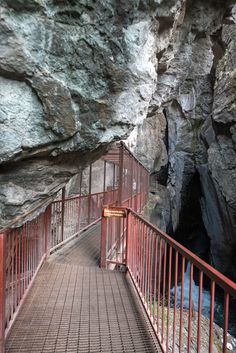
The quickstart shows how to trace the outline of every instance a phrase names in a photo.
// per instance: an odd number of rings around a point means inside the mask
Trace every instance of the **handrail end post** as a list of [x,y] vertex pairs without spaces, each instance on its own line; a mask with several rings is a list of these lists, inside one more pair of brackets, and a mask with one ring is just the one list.
[[4,353],[5,351],[5,308],[6,292],[5,294],[6,288],[6,233],[0,233],[0,353]]
[[128,208],[127,211],[127,224],[126,241],[126,260],[125,258],[126,263],[126,267],[128,270],[129,260],[129,245],[131,229],[132,226],[131,223],[132,220],[130,216],[130,212]]
[[101,229],[101,250],[100,255],[101,253],[100,266],[102,268],[106,268],[106,247],[107,229],[107,218],[105,218],[102,214]]

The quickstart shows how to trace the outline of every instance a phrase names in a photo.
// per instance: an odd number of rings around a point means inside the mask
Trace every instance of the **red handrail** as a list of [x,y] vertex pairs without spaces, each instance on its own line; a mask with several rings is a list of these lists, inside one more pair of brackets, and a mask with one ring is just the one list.
[[117,189],[111,190],[104,192],[96,193],[88,195],[79,195],[55,201],[51,203],[51,226],[50,249],[51,252],[55,250],[60,246],[71,240],[88,227],[95,224],[101,220],[101,215],[103,204],[114,204],[117,200]]
[[[71,197],[65,198],[65,188],[63,188],[62,199],[53,201],[48,207],[47,201],[43,201],[36,207],[23,215],[15,218],[11,225],[12,229],[4,229],[0,230],[0,254],[2,254],[0,261],[0,353],[3,353],[5,336],[8,334],[14,320],[42,263],[50,251],[53,251],[78,235],[81,231],[94,224],[100,221],[103,204],[114,205],[120,203],[138,210],[143,206],[147,199],[149,176],[148,172],[145,168],[134,156],[123,143],[119,143],[119,147],[116,151],[120,165],[116,160],[112,160],[111,155],[106,157],[107,161],[114,162],[112,186],[106,186],[106,161],[104,168],[103,192],[91,193],[92,187],[92,167],[90,164],[89,191],[88,195],[76,195]],[[117,238],[117,247],[121,246],[123,252],[125,245]],[[123,228],[123,239],[125,239],[125,225]],[[118,167],[120,180],[116,180],[118,173],[117,167]],[[118,182],[119,184],[118,189],[114,189]],[[26,217],[32,220],[25,221]],[[44,208],[44,212],[39,211]]]
[[151,223],[139,214],[131,209],[128,209],[129,213],[133,214],[137,218],[141,220],[151,229],[159,234],[165,241],[182,255],[188,260],[192,262],[198,268],[203,271],[213,280],[217,280],[219,285],[225,290],[229,291],[230,294],[236,296],[236,283],[231,280],[220,272],[207,263],[199,257],[167,234]]
[[[233,308],[236,303],[236,284],[168,235],[156,227],[130,208],[119,208],[119,212],[124,211],[125,218],[113,216],[117,213],[111,213],[112,217],[103,217],[101,259],[101,266],[112,268],[116,266],[126,266],[129,275],[143,304],[155,332],[164,352],[183,352],[184,345],[189,353],[190,353],[194,346],[197,352],[212,352],[214,342],[222,346],[222,352],[226,353],[230,338],[228,332],[232,327],[230,317],[233,313]],[[223,318],[215,323],[215,304],[219,305],[223,293],[224,299],[222,303]],[[209,306],[203,307],[203,297],[209,301]],[[203,288],[207,282],[210,292]],[[110,207],[110,211],[116,211],[115,207]],[[206,313],[209,319],[205,318]],[[198,320],[193,320],[194,316]]]

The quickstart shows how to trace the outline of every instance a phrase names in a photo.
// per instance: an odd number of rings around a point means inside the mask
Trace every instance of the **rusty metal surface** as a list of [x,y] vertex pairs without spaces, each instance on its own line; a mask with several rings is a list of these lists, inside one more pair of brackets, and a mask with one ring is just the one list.
[[99,260],[99,227],[95,227],[88,232],[85,237],[76,240],[49,258],[40,271],[6,342],[6,353],[57,353],[68,352],[89,353],[102,352],[106,353],[137,352],[143,353],[148,352],[160,352],[150,326],[146,320],[136,296],[124,274],[118,272],[99,269],[97,265]]

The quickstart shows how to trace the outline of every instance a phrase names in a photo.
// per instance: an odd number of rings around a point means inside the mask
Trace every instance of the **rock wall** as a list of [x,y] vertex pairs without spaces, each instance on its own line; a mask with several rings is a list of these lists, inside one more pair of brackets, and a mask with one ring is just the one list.
[[105,152],[115,140],[124,139],[131,133],[127,143],[152,172],[154,179],[163,185],[158,204],[171,206],[161,208],[162,227],[173,231],[174,237],[183,233],[185,238],[192,237],[210,240],[210,261],[218,268],[235,279],[236,221],[236,72],[236,8],[235,1],[211,0],[120,0],[2,0],[0,4],[0,169],[0,227],[6,227],[37,207],[44,208],[66,182]]
[[[210,239],[210,260],[213,265],[235,280],[236,266],[235,258],[236,242],[236,108],[236,75],[236,1],[185,1],[175,14],[168,14],[160,19],[158,38],[158,74],[156,90],[150,103],[148,117],[152,117],[164,114],[167,128],[159,123],[154,137],[149,133],[143,135],[139,132],[134,150],[147,166],[152,165],[153,178],[165,185],[169,195],[164,195],[164,203],[171,199],[171,214],[163,227],[163,213],[159,222],[165,230],[171,221],[173,236],[191,247],[195,251],[196,244],[201,242],[206,244],[206,249],[201,249],[200,253],[205,253]],[[161,167],[167,169],[167,182],[160,178]],[[152,147],[147,159],[146,151],[149,145],[149,139],[152,139]],[[140,131],[146,128],[148,118],[142,127],[136,129]],[[156,159],[160,160],[164,163],[156,164]]]
[[156,35],[158,23],[155,17],[158,3],[152,2],[148,5],[141,1],[45,0],[1,0],[0,5],[0,163],[0,227],[4,227],[36,208],[47,204],[59,189],[74,175],[79,172],[109,149],[111,143],[127,136],[137,122],[141,123],[147,114],[148,106],[156,86]]
[[[113,177],[117,175],[117,170],[118,169],[114,170],[114,165],[110,163],[106,162],[106,176],[104,181],[104,162],[101,158],[92,164],[92,168],[91,193],[100,193],[104,191],[104,185],[105,189],[113,187],[117,187],[116,182],[116,178]],[[90,167],[86,167],[80,174],[77,174],[73,177],[70,180],[66,185],[65,191],[67,196],[71,196],[78,195],[81,190],[81,194],[85,195],[89,194],[89,183]],[[105,180],[105,185],[103,184]]]

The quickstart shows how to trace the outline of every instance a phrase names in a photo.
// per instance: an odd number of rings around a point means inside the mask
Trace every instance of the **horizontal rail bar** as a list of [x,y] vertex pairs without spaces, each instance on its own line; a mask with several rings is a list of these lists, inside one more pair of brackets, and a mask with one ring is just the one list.
[[[103,192],[98,192],[96,193],[89,194],[83,195],[84,194],[80,195],[76,195],[69,197],[65,197],[65,199],[63,201],[78,200],[82,198],[88,198],[92,196],[102,195],[105,193]],[[52,204],[58,203],[62,202],[62,199],[58,199],[60,200],[56,200],[52,201]],[[109,190],[112,192],[119,190],[117,189],[111,189],[113,190]]]
[[50,254],[54,252],[59,248],[63,246],[74,239],[75,238],[81,233],[84,232],[84,231],[98,223],[100,220],[101,222],[101,217],[99,218],[93,222],[81,229],[77,232],[71,236],[50,249],[50,251],[49,249]]
[[128,209],[128,213],[129,212],[139,219],[151,229],[161,235],[165,241],[181,254],[186,257],[187,260],[189,260],[199,269],[203,271],[213,280],[218,280],[218,284],[225,290],[229,292],[232,296],[236,297],[236,284],[220,272],[212,267],[212,266],[208,264],[203,260],[188,249],[179,243],[157,227],[152,224],[142,217],[142,216],[131,209]]
[[[192,351],[193,346],[197,348],[197,353],[204,352],[212,353],[215,345],[222,347],[222,351],[226,353],[230,340],[230,333],[234,335],[234,319],[232,315],[235,310],[236,284],[168,235],[146,220],[140,215],[129,207],[115,207],[110,205],[108,210],[103,214],[102,223],[102,251],[101,266],[106,267],[112,265],[125,265],[128,273],[134,285],[164,353],[182,352],[186,348],[188,353]],[[218,313],[220,304],[223,309],[223,322]],[[223,304],[222,293],[225,299]],[[198,319],[194,320],[197,315]]]
[[[122,141],[117,148],[103,158],[108,162],[112,162],[109,158],[117,157],[112,169],[112,185],[107,185],[105,168],[103,179],[103,192],[91,193],[92,187],[92,165],[90,165],[89,180],[89,192],[86,196],[81,194],[81,177],[80,182],[79,194],[65,197],[65,186],[62,191],[61,199],[53,201],[49,204],[44,200],[34,208],[22,216],[17,217],[12,223],[10,228],[3,230],[4,235],[6,258],[1,264],[4,268],[5,277],[1,281],[3,285],[0,295],[5,302],[0,308],[0,319],[4,332],[0,337],[2,350],[5,342],[4,337],[8,335],[14,321],[23,303],[41,265],[48,255],[73,239],[85,230],[101,221],[102,209],[104,204],[111,205],[121,205],[135,208],[135,210],[139,210],[143,207],[147,200],[149,177],[148,171],[137,159]],[[112,251],[116,258],[109,258],[107,262],[114,265],[125,264],[126,260],[126,234],[127,230],[126,219],[114,225],[109,220],[106,225],[110,228],[117,227],[115,237],[110,244]],[[45,210],[38,214],[43,206]],[[33,219],[25,221],[27,217]],[[5,304],[6,310],[2,310]],[[35,211],[38,215],[34,217]]]
[[[117,150],[114,149],[110,152],[109,152],[101,158],[105,159],[107,155],[109,158],[109,155],[114,156],[112,155],[119,157],[119,148],[124,148],[127,154],[128,152],[129,156],[133,158],[137,164],[138,164],[149,173],[149,172],[148,168],[145,167],[130,150],[126,145],[124,141],[121,141],[117,143]],[[107,161],[109,161],[108,159]]]
[[148,167],[147,169],[137,158],[129,149],[123,141],[120,142],[120,143],[125,149],[134,160],[141,166],[149,173]]

